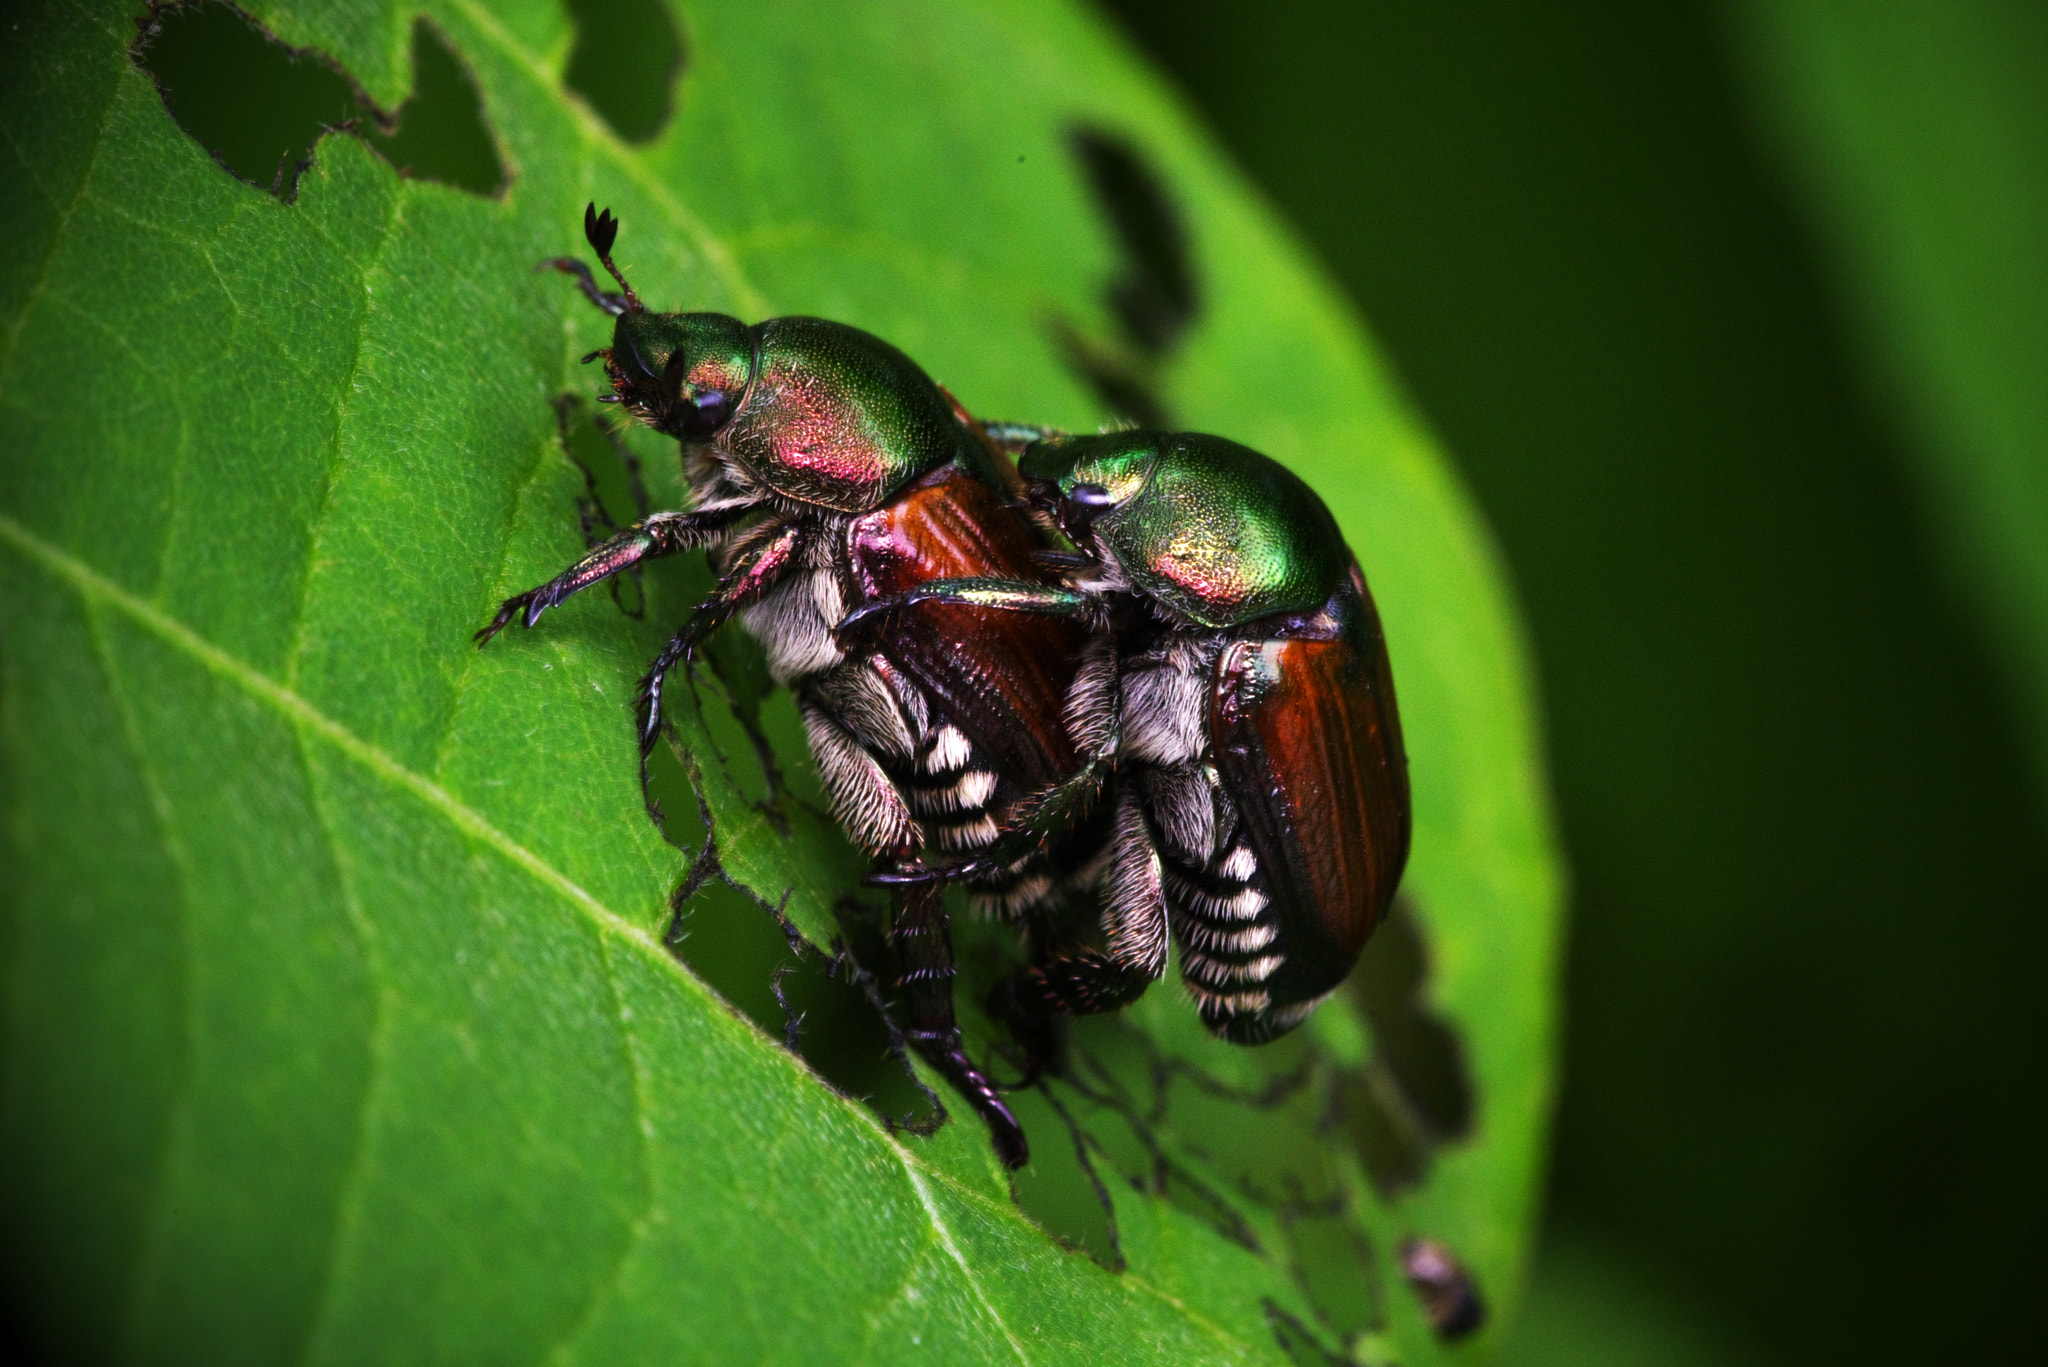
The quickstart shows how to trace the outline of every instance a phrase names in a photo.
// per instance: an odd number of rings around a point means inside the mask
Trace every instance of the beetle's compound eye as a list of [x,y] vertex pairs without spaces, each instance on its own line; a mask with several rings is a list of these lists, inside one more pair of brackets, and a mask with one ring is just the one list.
[[1115,499],[1109,490],[1100,484],[1080,483],[1064,494],[1065,505],[1063,520],[1072,531],[1081,531],[1115,506]]
[[728,396],[721,390],[708,389],[684,396],[675,409],[675,422],[680,435],[698,439],[709,438],[725,426],[731,417],[731,404]]
[[662,378],[664,430],[687,440],[706,440],[725,426],[731,416],[730,397],[719,388],[694,386],[689,379],[690,362],[685,347],[679,346],[669,355]]

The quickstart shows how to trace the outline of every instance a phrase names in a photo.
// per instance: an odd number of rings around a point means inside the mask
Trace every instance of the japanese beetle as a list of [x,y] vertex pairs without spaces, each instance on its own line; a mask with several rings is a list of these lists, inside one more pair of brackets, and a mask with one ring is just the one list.
[[[719,313],[648,311],[610,259],[617,221],[587,209],[585,236],[622,292],[602,291],[583,261],[563,257],[542,264],[575,275],[589,299],[616,319],[612,345],[583,359],[603,358],[616,401],[637,420],[681,441],[694,510],[654,513],[593,549],[553,580],[506,600],[476,637],[480,646],[515,619],[531,628],[548,607],[643,560],[708,545],[720,580],[653,663],[640,691],[638,725],[643,763],[659,735],[663,678],[735,614],[764,648],[773,678],[793,691],[837,820],[888,871],[971,857],[998,841],[993,812],[1051,784],[1081,762],[1058,718],[1084,638],[1078,624],[938,605],[926,617],[900,617],[846,645],[832,631],[849,609],[960,575],[1032,580],[1038,533],[1009,507],[1002,465],[1023,439],[970,421],[918,365],[879,337],[817,318],[783,317],[752,325]],[[950,935],[936,887],[898,880],[891,936],[910,1041],[983,1115],[1008,1166],[1027,1161],[1026,1139],[993,1084],[965,1055],[954,1016]],[[1041,851],[980,863],[965,878],[981,902],[1013,918],[1059,892]]]
[[1028,496],[1078,548],[1063,585],[983,577],[932,583],[855,613],[856,625],[917,604],[942,601],[1087,623],[1092,642],[1070,690],[1067,712],[1087,759],[1081,770],[1007,814],[1007,835],[986,856],[999,861],[1053,833],[1115,769],[1123,775],[1101,910],[1106,949],[1078,949],[1041,959],[1008,984],[1009,1010],[1026,1023],[1114,1008],[1133,1000],[1165,970],[1169,932],[1179,947],[1182,976],[1210,1030],[1236,1043],[1262,1043],[1298,1025],[1345,977],[1390,903],[1409,852],[1411,816],[1406,764],[1382,628],[1362,574],[1325,505],[1307,485],[1272,459],[1221,437],[1137,430],[1035,442],[1019,462]]

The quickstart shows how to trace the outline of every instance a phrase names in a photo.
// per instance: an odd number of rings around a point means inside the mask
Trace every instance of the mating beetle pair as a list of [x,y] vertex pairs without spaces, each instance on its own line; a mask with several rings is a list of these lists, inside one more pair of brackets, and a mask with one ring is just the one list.
[[[910,358],[867,333],[818,319],[781,318],[750,326],[720,314],[648,312],[609,258],[618,224],[590,209],[585,235],[622,292],[604,292],[580,260],[555,259],[617,323],[604,359],[616,403],[681,444],[695,509],[655,514],[600,545],[554,580],[505,601],[478,641],[644,559],[708,545],[721,578],[653,664],[640,695],[642,756],[659,736],[662,679],[734,614],[763,646],[774,678],[794,693],[837,818],[879,864],[871,880],[895,889],[891,933],[908,1041],[984,1116],[1003,1162],[1021,1167],[1029,1147],[997,1088],[964,1051],[953,1010],[953,958],[938,885],[963,880],[978,904],[1032,929],[1032,962],[1003,985],[997,1003],[1039,1065],[1057,1018],[1123,1006],[1164,972],[1169,934],[1180,945],[1182,973],[1211,1029],[1242,1044],[1267,1040],[1297,1025],[1345,976],[1394,893],[1410,838],[1408,788],[1385,646],[1365,583],[1321,500],[1277,463],[1221,438],[1131,431],[1086,438],[972,421]],[[1100,947],[1065,932],[1064,907],[1101,882]],[[1063,551],[1012,508],[1019,450],[1025,498],[1074,548]],[[1085,819],[1112,785],[1115,817],[1106,832]]]

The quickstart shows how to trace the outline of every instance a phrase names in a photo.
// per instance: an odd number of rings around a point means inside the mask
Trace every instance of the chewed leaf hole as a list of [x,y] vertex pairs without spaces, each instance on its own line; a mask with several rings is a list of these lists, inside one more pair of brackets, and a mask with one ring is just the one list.
[[854,977],[851,964],[793,947],[771,912],[745,893],[710,879],[679,907],[668,938],[671,950],[733,1006],[775,1038],[794,1043],[795,1051],[827,1082],[845,1095],[864,1101],[886,1120],[922,1117],[930,1106],[895,1053],[887,1028]]
[[1383,1193],[1392,1193],[1421,1181],[1434,1147],[1463,1138],[1471,1131],[1474,1101],[1461,1043],[1452,1025],[1430,1011],[1422,993],[1428,976],[1427,952],[1408,899],[1402,897],[1373,936],[1350,983],[1371,1027],[1375,1046],[1372,1059],[1348,1086],[1344,1105],[1372,1180]]
[[684,63],[684,44],[667,7],[656,0],[566,0],[578,37],[564,76],[564,84],[581,97],[626,142],[643,143],[655,139],[674,112],[675,88]]
[[1069,142],[1084,171],[1097,204],[1122,251],[1122,269],[1106,287],[1106,300],[1128,344],[1151,359],[1170,355],[1199,312],[1199,296],[1183,214],[1158,173],[1126,138],[1099,128],[1079,126],[1069,132]]
[[[929,1121],[929,1099],[917,1086],[851,957],[800,940],[773,900],[780,890],[742,887],[723,868],[714,820],[677,746],[662,743],[650,754],[646,789],[665,838],[690,858],[664,930],[669,949],[732,1006],[799,1054],[829,1085],[872,1106],[886,1121]],[[740,631],[715,635],[694,688],[680,669],[671,679],[672,706],[702,716],[705,752],[686,763],[724,764],[772,823],[781,801],[809,801],[815,784],[785,789],[778,754],[799,732],[786,692],[773,689],[759,648]],[[641,461],[628,432],[616,429],[582,396],[563,393],[556,400],[559,441],[584,478],[575,507],[585,541],[594,544],[676,495],[660,483],[673,472]],[[619,610],[627,618],[657,617],[700,599],[711,587],[710,569],[701,552],[654,564],[647,575],[624,574],[607,585]],[[617,760],[630,764],[630,742],[623,743]],[[862,946],[863,961],[873,961],[873,946]],[[809,766],[794,765],[801,780]]]
[[1348,1342],[1382,1325],[1386,1319],[1383,1291],[1375,1279],[1376,1259],[1356,1223],[1340,1210],[1299,1209],[1282,1213],[1292,1262],[1297,1279],[1320,1319],[1340,1341]]
[[362,116],[362,105],[350,82],[315,55],[284,46],[228,4],[203,3],[159,9],[150,18],[136,49],[137,61],[155,78],[170,111],[182,128],[235,176],[289,197],[297,171],[324,130]]
[[445,40],[424,20],[414,26],[414,92],[395,117],[377,108],[338,65],[318,53],[288,47],[230,4],[207,1],[153,9],[133,50],[135,61],[153,76],[172,116],[224,169],[289,201],[320,137],[335,130],[357,133],[405,176],[434,180],[480,195],[496,195],[507,178],[473,81]]
[[1071,367],[1114,414],[1140,426],[1162,428],[1173,426],[1159,391],[1159,373],[1200,313],[1201,297],[1184,213],[1163,178],[1133,143],[1119,134],[1094,126],[1078,125],[1068,130],[1067,141],[1119,255],[1117,272],[1103,286],[1102,303],[1116,325],[1116,336],[1105,340],[1092,338],[1064,317],[1054,320],[1054,339]]
[[394,129],[388,136],[365,126],[366,139],[405,176],[436,181],[482,196],[494,196],[505,187],[506,175],[495,141],[484,120],[481,97],[467,70],[447,42],[431,25],[422,20],[414,25],[412,50],[414,77],[412,94],[398,112]]

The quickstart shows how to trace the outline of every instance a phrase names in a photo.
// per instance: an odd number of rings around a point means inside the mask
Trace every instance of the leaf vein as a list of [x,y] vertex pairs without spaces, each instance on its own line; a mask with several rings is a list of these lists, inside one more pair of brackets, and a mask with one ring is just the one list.
[[769,307],[720,239],[676,198],[666,184],[645,167],[643,161],[595,113],[579,102],[562,97],[555,73],[534,53],[520,43],[499,24],[495,16],[474,0],[449,0],[468,19],[476,31],[508,57],[533,81],[549,92],[575,121],[587,142],[603,149],[618,166],[650,196],[693,241],[704,261],[733,294],[738,305],[751,317],[765,317]]
[[851,1360],[861,1364],[871,1361],[870,1352],[891,1308],[905,1300],[911,1287],[916,1283],[922,1262],[927,1252],[938,1244],[937,1233],[933,1231],[930,1241],[907,1260],[903,1276],[892,1291],[879,1299],[867,1318],[867,1332],[860,1349]]
[[[0,541],[74,587],[82,596],[100,599],[184,651],[374,773],[420,800],[477,843],[488,847],[556,893],[577,910],[654,962],[681,986],[706,1002],[721,1002],[715,993],[646,933],[434,781],[414,771],[319,710],[306,699],[234,657],[62,549],[41,539],[6,514],[0,514]],[[941,1245],[965,1276],[975,1298],[1001,1328],[1017,1360],[1029,1363],[1029,1355],[985,1294],[982,1282],[958,1245],[927,1181],[936,1180],[1003,1221],[1022,1221],[1019,1213],[932,1169],[893,1136],[867,1107],[825,1086],[824,1091],[868,1127],[905,1172]],[[1251,1346],[1200,1315],[1174,1297],[1127,1271],[1118,1282],[1157,1298],[1218,1339],[1249,1350]],[[738,1017],[795,1076],[822,1087],[808,1065],[777,1045],[759,1027]]]
[[[1211,1320],[1179,1298],[1127,1267],[1124,1271],[1115,1274],[1118,1284],[1130,1287],[1162,1302],[1218,1340],[1248,1352],[1255,1352],[1257,1347]],[[939,1170],[927,1169],[934,1180],[946,1186],[964,1200],[996,1212],[1007,1213],[1008,1208],[990,1198],[984,1193]]]
[[975,1300],[1001,1331],[1013,1354],[1019,1362],[1029,1364],[1031,1360],[1021,1343],[984,1291],[980,1279],[953,1238],[950,1225],[934,1200],[919,1167],[905,1162],[906,1175],[930,1221],[941,1248],[960,1269]]
[[76,187],[68,204],[63,207],[21,302],[20,310],[10,322],[4,350],[0,357],[0,387],[4,387],[17,351],[20,336],[34,303],[44,292],[48,268],[79,204],[86,196],[99,153],[104,144],[118,97],[118,82],[99,112],[99,122],[93,134],[90,150],[85,154]]
[[[503,536],[498,545],[497,562],[489,584],[494,595],[503,591],[508,564],[520,517],[526,498],[548,465],[551,450],[559,451],[559,438],[552,433],[540,442],[535,461],[521,481],[517,492],[513,497]],[[472,649],[463,652],[447,722],[440,730],[433,761],[433,773],[444,773],[449,751],[457,739],[462,703],[473,681],[480,650]]]

